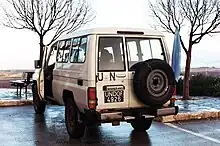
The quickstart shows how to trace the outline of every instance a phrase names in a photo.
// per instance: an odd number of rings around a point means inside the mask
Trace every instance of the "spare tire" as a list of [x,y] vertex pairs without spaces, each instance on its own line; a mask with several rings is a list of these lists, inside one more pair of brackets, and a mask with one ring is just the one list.
[[135,67],[135,73],[133,79],[133,86],[134,92],[138,99],[146,105],[153,107],[154,106],[161,106],[167,102],[172,96],[175,88],[175,78],[174,73],[170,65],[163,60],[157,59],[149,59],[149,60],[139,63]]

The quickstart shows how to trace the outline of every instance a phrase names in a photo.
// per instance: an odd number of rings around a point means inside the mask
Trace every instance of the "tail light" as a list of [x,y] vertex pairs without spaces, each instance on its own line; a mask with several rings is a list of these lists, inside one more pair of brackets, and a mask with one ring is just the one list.
[[97,104],[96,89],[95,87],[89,87],[87,92],[88,94],[88,105],[89,109],[93,110],[96,109]]

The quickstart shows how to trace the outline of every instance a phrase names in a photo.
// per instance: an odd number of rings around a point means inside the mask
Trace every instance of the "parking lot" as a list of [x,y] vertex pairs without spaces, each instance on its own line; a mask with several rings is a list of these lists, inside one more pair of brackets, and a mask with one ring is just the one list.
[[104,124],[100,127],[87,129],[87,130],[83,138],[79,140],[70,139],[66,131],[64,117],[64,108],[59,106],[48,106],[44,116],[36,116],[32,106],[25,106],[21,107],[16,107],[0,108],[0,126],[1,130],[0,135],[1,146],[19,146],[17,145],[28,146],[37,145],[41,146],[45,146],[82,145],[95,145],[93,146],[102,145],[150,145],[177,146],[189,146],[187,145],[200,146],[216,146],[220,145],[220,131],[219,124],[220,120],[210,120],[192,121],[176,123],[165,123],[153,122],[152,127],[148,131],[144,133],[140,133],[134,132],[132,128],[129,124],[125,123],[121,123],[121,126],[112,127],[111,124]]

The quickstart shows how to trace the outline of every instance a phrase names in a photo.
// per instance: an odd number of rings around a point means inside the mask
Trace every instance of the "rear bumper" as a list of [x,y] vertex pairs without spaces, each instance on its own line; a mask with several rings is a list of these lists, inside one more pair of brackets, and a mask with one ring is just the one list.
[[134,119],[136,117],[154,118],[154,117],[171,115],[175,115],[177,114],[179,110],[178,106],[175,106],[171,107],[153,108],[149,108],[131,109],[127,109],[113,110],[97,111],[85,110],[85,112],[86,118],[89,123],[97,123],[101,124],[102,123],[106,123],[116,121],[126,121]]

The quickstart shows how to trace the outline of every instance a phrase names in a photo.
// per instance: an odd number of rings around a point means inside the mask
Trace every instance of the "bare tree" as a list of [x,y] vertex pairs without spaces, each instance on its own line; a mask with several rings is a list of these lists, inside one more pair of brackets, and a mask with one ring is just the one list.
[[[39,36],[40,46],[40,61],[43,57],[43,48],[49,45],[54,42],[57,38],[63,34],[72,32],[76,30],[91,20],[92,16],[90,5],[84,0],[7,0],[7,5],[2,6],[5,15],[4,20],[2,23],[4,26],[17,29],[26,29],[30,30],[34,32]],[[50,38],[48,43],[45,43],[45,38],[46,34]],[[11,7],[13,9],[8,9]]]
[[158,0],[149,2],[150,4],[150,9],[158,25],[166,31],[175,34],[175,28],[182,30],[185,26],[186,30],[188,27],[188,47],[181,37],[181,45],[184,50],[186,54],[186,60],[184,80],[183,93],[183,99],[190,99],[189,94],[189,87],[190,71],[191,57],[192,49],[193,45],[198,44],[202,39],[205,35],[209,35],[215,33],[219,33],[220,31],[217,30],[220,24],[220,0]]

